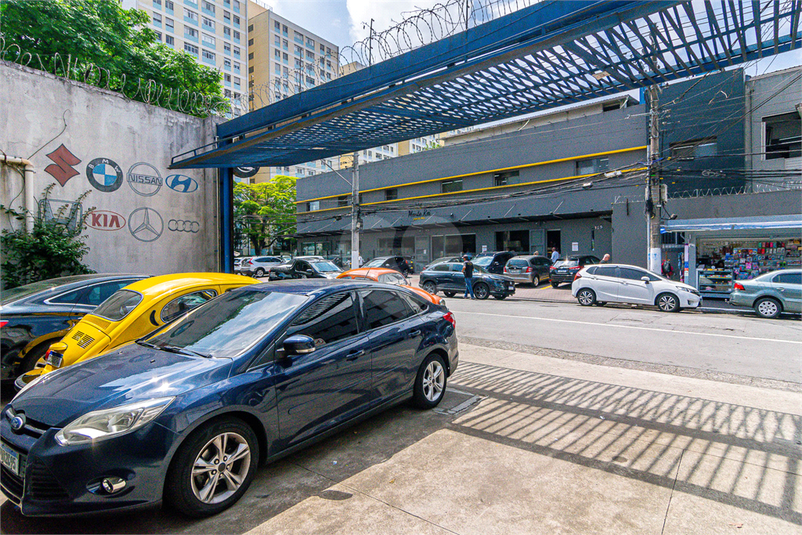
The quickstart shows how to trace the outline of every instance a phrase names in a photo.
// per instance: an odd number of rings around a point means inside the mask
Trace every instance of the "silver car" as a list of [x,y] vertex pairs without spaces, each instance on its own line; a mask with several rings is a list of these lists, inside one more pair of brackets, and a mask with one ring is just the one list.
[[775,318],[783,312],[802,313],[802,269],[790,269],[766,273],[750,280],[738,280],[734,282],[734,288],[729,300],[732,305],[753,308],[758,315],[765,318]]
[[547,257],[538,255],[528,255],[526,256],[517,256],[510,259],[504,267],[503,274],[515,280],[516,283],[524,283],[538,286],[541,282],[549,279],[550,267],[552,263]]
[[240,271],[244,274],[256,277],[262,277],[266,275],[271,267],[277,266],[283,263],[280,257],[274,256],[258,256],[249,258],[243,260],[240,266]]

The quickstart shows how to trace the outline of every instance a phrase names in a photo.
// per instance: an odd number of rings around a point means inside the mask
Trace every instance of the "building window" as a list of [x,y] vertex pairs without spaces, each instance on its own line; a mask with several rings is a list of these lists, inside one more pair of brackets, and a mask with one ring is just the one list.
[[233,24],[236,26],[240,26],[240,19],[237,15],[233,16]]
[[248,32],[253,32],[254,28],[253,24],[250,24],[248,27]]
[[593,158],[582,160],[576,162],[576,175],[585,175],[603,172],[609,170],[609,158],[604,157],[602,158]]
[[513,183],[513,177],[519,177],[519,170],[514,171],[510,171],[497,173],[494,174],[494,186],[505,186]]
[[154,25],[159,25],[160,27],[162,23],[162,19],[161,15],[157,13],[153,13],[152,19]]
[[215,28],[215,22],[207,17],[203,17],[203,26],[209,29],[214,30]]
[[307,37],[306,42],[306,46],[312,49],[316,48],[315,47],[315,43],[312,39]]
[[174,46],[175,42],[174,37],[169,35],[166,35],[165,37],[165,41],[167,45]]
[[398,189],[396,188],[390,188],[385,190],[385,200],[394,200],[398,199]]
[[160,7],[162,2],[160,1],[162,0],[153,0],[153,2],[154,6],[158,6]]
[[679,142],[670,144],[671,155],[672,159],[679,160],[692,160],[696,158],[715,156],[717,153],[717,148],[716,137],[709,137]]
[[231,68],[231,60],[227,59],[224,59],[224,67],[227,68]]
[[185,32],[185,36],[196,39],[197,40],[199,35],[199,31],[193,28],[186,26],[184,28]]
[[213,61],[215,60],[215,54],[212,52],[208,51],[204,49],[202,52],[202,57],[205,59]]
[[[311,212],[312,211],[316,211],[320,209],[320,201],[311,201],[307,203],[307,211]],[[300,168],[298,169],[299,175],[303,175],[303,169]]]
[[252,66],[250,67],[249,68],[249,73],[253,73],[254,71],[254,67]]
[[463,179],[456,179],[445,181],[441,183],[441,193],[447,193],[461,191],[463,188]]
[[212,47],[216,47],[216,41],[215,37],[212,36],[204,33],[202,36],[202,41],[204,45]]
[[765,159],[775,159],[798,158],[802,155],[802,121],[798,112],[794,112],[775,116],[763,118],[765,141]]
[[233,50],[234,56],[239,57],[240,55],[240,50],[238,47],[234,47]]
[[164,5],[165,5],[165,9],[168,10],[173,11],[174,9],[174,3],[170,0],[165,0]]
[[223,15],[224,19],[224,22],[228,24],[231,24],[231,15],[229,12],[225,11],[224,11]]
[[229,27],[225,27],[224,25],[223,32],[225,37],[231,38],[231,30]]
[[248,45],[251,46],[254,44],[254,39],[249,39],[248,41]]
[[198,15],[197,13],[185,8],[184,10],[184,14],[185,18],[190,20],[196,23],[198,22]]
[[224,50],[224,52],[230,54],[231,52],[231,45],[228,43],[224,42],[223,46]]
[[225,82],[231,82],[231,75],[229,74],[224,74],[224,78]]
[[337,198],[338,203],[338,207],[347,207],[349,204],[348,200],[348,196],[341,196]]
[[162,33],[160,32],[155,32],[158,40],[161,41],[162,39]]
[[174,32],[174,20],[169,18],[165,18],[165,24],[166,30],[168,30],[172,32]]
[[202,5],[204,9],[213,14],[215,13],[215,5],[207,1],[203,1]]
[[197,46],[188,43],[184,43],[184,50],[192,54],[197,55],[199,50]]
[[276,32],[280,32],[281,30],[281,25],[279,21],[274,21],[274,28]]
[[254,58],[254,53],[249,53],[248,56],[249,60]]

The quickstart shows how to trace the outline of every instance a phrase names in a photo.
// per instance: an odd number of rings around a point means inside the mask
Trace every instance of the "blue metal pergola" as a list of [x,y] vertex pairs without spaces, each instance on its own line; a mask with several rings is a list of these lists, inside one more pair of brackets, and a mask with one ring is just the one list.
[[230,168],[236,166],[279,166],[295,164],[502,119],[712,71],[794,49],[802,45],[800,26],[801,0],[712,0],[704,1],[544,1],[332,81],[219,125],[216,142],[173,157],[171,168]]

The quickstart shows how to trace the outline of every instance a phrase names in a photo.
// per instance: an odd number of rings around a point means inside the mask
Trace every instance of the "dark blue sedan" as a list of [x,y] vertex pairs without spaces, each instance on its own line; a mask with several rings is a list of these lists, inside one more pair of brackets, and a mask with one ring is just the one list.
[[249,286],[225,294],[145,338],[103,356],[46,375],[28,385],[3,410],[0,422],[3,493],[27,516],[56,515],[134,508],[166,501],[185,514],[199,516],[215,514],[234,504],[251,484],[257,464],[276,459],[399,402],[410,400],[419,408],[432,408],[442,400],[448,378],[459,364],[454,316],[443,306],[435,305],[400,287],[369,282],[316,280],[282,282]]

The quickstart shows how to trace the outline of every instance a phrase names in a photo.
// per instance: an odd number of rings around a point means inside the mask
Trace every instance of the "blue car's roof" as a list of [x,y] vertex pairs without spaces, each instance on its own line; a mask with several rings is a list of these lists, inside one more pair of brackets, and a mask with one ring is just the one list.
[[336,290],[351,289],[355,289],[368,287],[387,288],[388,285],[368,280],[362,279],[298,279],[296,280],[273,281],[244,287],[245,290],[260,290],[283,293],[288,293],[302,295],[324,294]]

